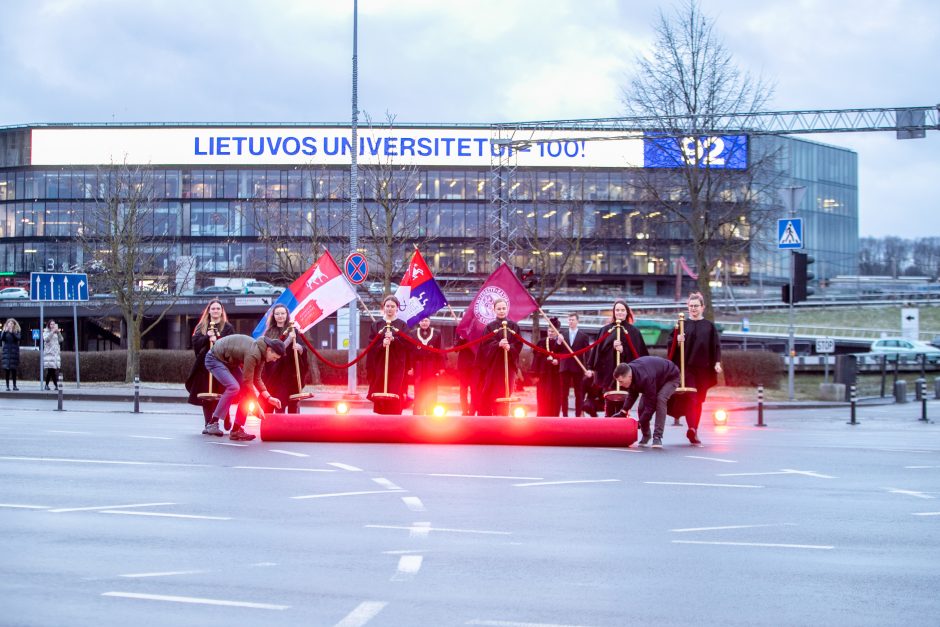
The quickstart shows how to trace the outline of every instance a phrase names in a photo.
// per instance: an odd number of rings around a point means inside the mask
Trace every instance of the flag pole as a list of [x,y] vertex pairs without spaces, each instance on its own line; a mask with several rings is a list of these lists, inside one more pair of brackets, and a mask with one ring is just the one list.
[[356,295],[363,308],[369,316],[372,322],[376,320],[371,311],[369,307],[366,305],[357,289],[356,291]]

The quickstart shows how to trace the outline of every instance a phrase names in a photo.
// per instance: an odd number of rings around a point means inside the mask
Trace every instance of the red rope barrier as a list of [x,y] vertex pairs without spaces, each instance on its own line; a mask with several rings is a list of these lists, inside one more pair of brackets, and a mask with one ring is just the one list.
[[345,364],[338,364],[331,361],[324,357],[309,341],[303,333],[299,335],[307,346],[319,360],[331,367],[338,369],[349,368],[353,366],[366,356],[371,348],[377,343],[380,338],[385,336],[382,334],[377,334],[370,344],[365,348],[357,358],[350,362]]
[[554,353],[543,348],[542,347],[527,340],[520,334],[518,336],[521,341],[526,345],[530,347],[534,350],[557,359],[564,359],[578,356],[587,352],[599,344],[611,334],[609,331],[606,335],[602,335],[593,343],[584,348],[574,352],[568,353]]
[[[422,344],[408,333],[401,334],[403,338],[417,347],[430,352],[444,355],[469,348],[483,341],[487,336],[485,334],[480,337],[473,340],[470,340],[461,345],[445,349],[439,349]],[[501,331],[501,329],[497,329],[493,333]]]

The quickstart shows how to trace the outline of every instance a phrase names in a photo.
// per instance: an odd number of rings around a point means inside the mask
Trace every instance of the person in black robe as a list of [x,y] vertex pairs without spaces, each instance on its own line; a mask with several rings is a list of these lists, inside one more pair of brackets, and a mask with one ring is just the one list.
[[417,327],[412,331],[412,335],[421,346],[415,347],[412,356],[415,397],[413,409],[413,415],[431,415],[434,406],[437,402],[438,379],[444,368],[443,356],[425,348],[440,349],[442,340],[440,331],[431,327],[429,318],[425,317],[421,319]]
[[[263,335],[267,338],[283,340],[287,349],[286,358],[264,364],[263,381],[272,397],[281,401],[281,409],[271,409],[275,412],[286,413],[299,413],[299,401],[290,399],[290,396],[301,392],[304,385],[310,383],[310,371],[306,353],[306,348],[301,340],[295,336],[298,332],[290,318],[290,312],[284,304],[274,305]],[[300,386],[298,389],[298,368],[300,373]]]
[[679,329],[675,328],[669,351],[669,359],[679,367],[681,363],[680,342],[684,340],[685,366],[685,386],[696,388],[696,392],[686,400],[684,408],[688,429],[686,435],[692,446],[701,446],[703,442],[697,437],[703,406],[709,389],[717,384],[717,376],[721,371],[721,356],[719,332],[712,322],[704,318],[704,298],[700,292],[693,292],[688,299],[688,317],[684,323],[684,337],[679,334]]
[[[532,373],[537,379],[536,388],[537,416],[554,417],[559,416],[561,405],[561,393],[560,360],[544,353],[533,350]],[[537,343],[540,348],[552,353],[559,353],[564,352],[564,345],[556,331],[559,323],[556,317],[549,320],[550,325]]]
[[[606,392],[618,389],[613,373],[617,363],[628,363],[639,357],[648,356],[648,350],[641,333],[633,324],[634,317],[626,301],[617,299],[613,304],[611,322],[601,328],[599,336],[604,338],[591,352],[587,365],[588,371],[585,376],[594,378],[594,384]],[[623,404],[624,397],[608,399],[605,405],[605,415],[610,416],[619,411]]]
[[[227,315],[221,301],[214,299],[208,303],[194,329],[191,342],[195,356],[195,360],[185,383],[185,388],[189,393],[187,403],[194,405],[201,406],[204,414],[204,425],[203,434],[208,435],[208,426],[215,408],[218,402],[217,398],[212,400],[199,398],[199,394],[209,392],[209,375],[204,363],[206,355],[216,340],[235,333],[233,325],[228,322]],[[212,392],[219,394],[223,391],[222,387],[218,382],[214,382]],[[226,420],[225,430],[231,429],[230,421]]]
[[[367,398],[379,407],[379,401],[372,396],[377,393],[397,394],[401,402],[388,404],[394,413],[400,414],[406,393],[405,378],[411,356],[411,345],[406,339],[395,337],[399,333],[407,333],[407,324],[398,318],[399,303],[396,297],[389,295],[383,299],[383,317],[372,323],[368,340],[370,344],[378,335],[383,338],[373,346],[368,355],[366,364],[369,383]],[[387,349],[388,355],[387,387],[385,363]],[[387,413],[383,407],[383,413]]]
[[[475,364],[479,382],[473,393],[479,396],[479,401],[475,401],[478,414],[482,416],[497,415],[496,411],[503,412],[509,408],[496,402],[498,398],[511,397],[520,355],[523,345],[519,335],[520,331],[519,324],[507,318],[509,309],[508,302],[498,297],[493,304],[496,317],[485,328],[483,334],[484,339],[480,343]],[[506,379],[507,363],[510,383],[507,390]]]

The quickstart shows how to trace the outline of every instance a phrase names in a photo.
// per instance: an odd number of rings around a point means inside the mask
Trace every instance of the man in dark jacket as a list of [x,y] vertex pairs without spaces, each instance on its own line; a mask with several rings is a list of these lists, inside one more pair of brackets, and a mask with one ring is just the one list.
[[[583,388],[584,372],[583,362],[587,358],[583,356],[560,360],[560,407],[562,416],[568,417],[568,405],[569,389],[573,388],[575,400],[574,415],[581,418],[583,412],[584,392]],[[568,318],[568,329],[562,332],[559,337],[562,348],[556,351],[565,353],[576,352],[585,348],[589,345],[590,341],[586,333],[578,329],[579,317],[578,313],[569,313]]]
[[[206,430],[207,434],[221,436],[222,432],[219,426],[219,421],[228,415],[230,406],[243,390],[279,409],[281,405],[280,401],[269,393],[262,380],[263,363],[276,361],[286,353],[285,345],[281,340],[263,337],[256,340],[249,336],[236,334],[224,337],[215,342],[211,350],[206,354],[205,363],[207,369],[224,388]],[[244,431],[246,417],[236,414],[235,424],[230,433],[230,440],[252,441],[256,437]],[[263,418],[264,414],[259,402],[258,411],[259,417]]]
[[680,370],[670,361],[656,356],[644,356],[627,363],[618,364],[614,372],[614,377],[620,384],[621,388],[629,391],[622,410],[615,415],[626,416],[641,393],[643,398],[638,411],[640,428],[643,434],[638,446],[650,446],[650,424],[654,410],[656,415],[655,427],[652,436],[652,448],[661,448],[667,413],[667,402],[680,384]]

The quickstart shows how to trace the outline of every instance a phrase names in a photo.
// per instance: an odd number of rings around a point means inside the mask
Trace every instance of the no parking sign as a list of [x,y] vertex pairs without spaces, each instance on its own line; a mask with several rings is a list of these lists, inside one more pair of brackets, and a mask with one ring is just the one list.
[[350,282],[357,285],[363,283],[366,279],[368,275],[368,266],[367,261],[363,254],[358,252],[355,252],[348,255],[344,263],[344,271],[347,277]]

